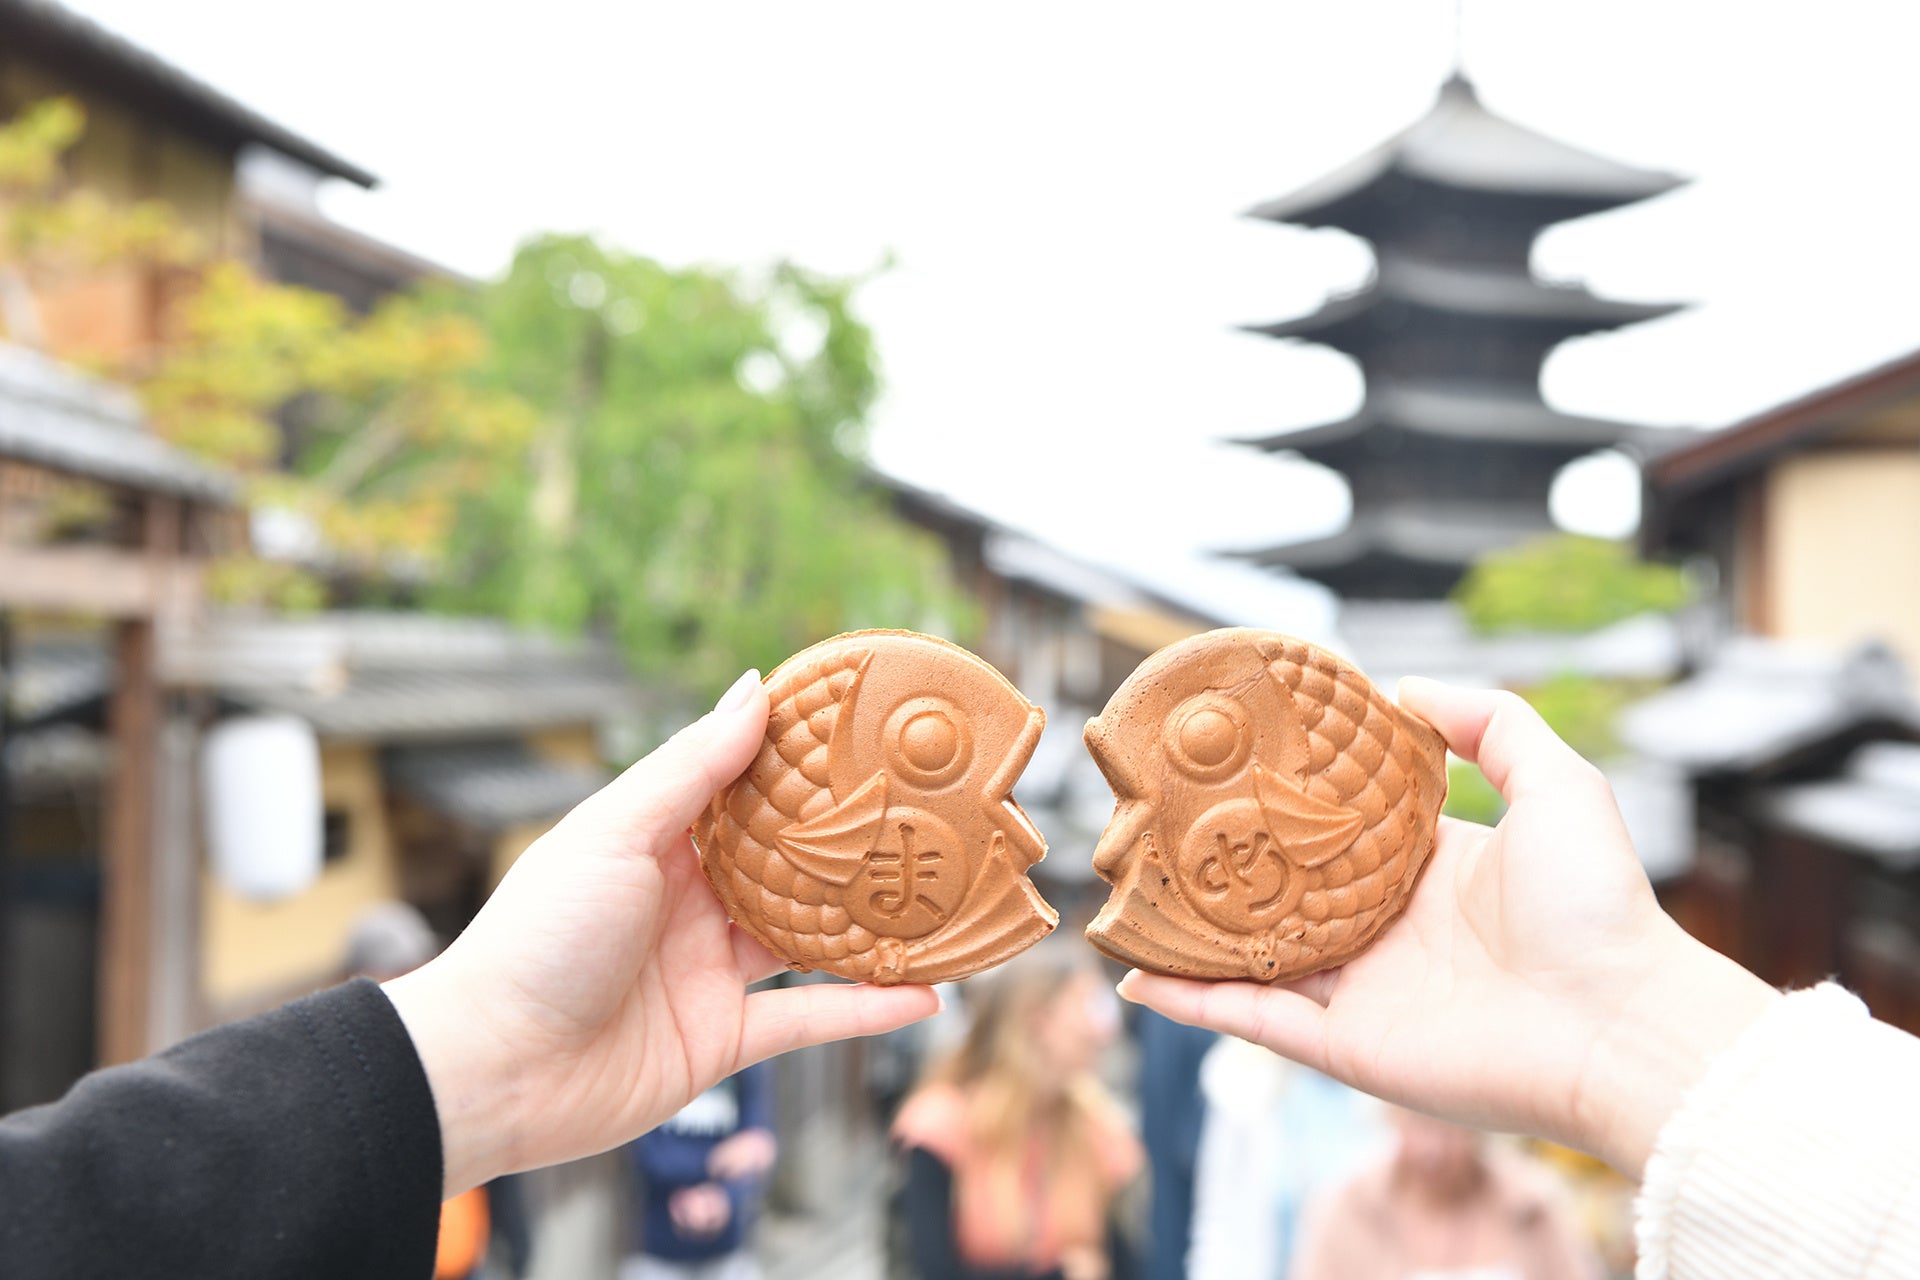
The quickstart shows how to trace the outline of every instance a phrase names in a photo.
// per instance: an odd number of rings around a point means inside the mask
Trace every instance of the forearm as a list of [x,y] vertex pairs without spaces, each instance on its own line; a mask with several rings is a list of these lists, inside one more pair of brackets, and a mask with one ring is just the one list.
[[518,1080],[507,1048],[489,1039],[489,1032],[476,1016],[482,1002],[462,999],[443,988],[454,979],[440,969],[447,963],[445,957],[381,986],[406,1028],[430,1087],[440,1130],[443,1159],[443,1200],[524,1166],[517,1156]]
[[1595,1009],[1593,1016],[1604,1024],[1596,1032],[1595,1048],[1574,1087],[1572,1120],[1578,1143],[1637,1180],[1663,1126],[1717,1058],[1782,998],[1778,991],[1668,922],[1661,936],[1644,946],[1638,981],[1620,986],[1610,1002]]

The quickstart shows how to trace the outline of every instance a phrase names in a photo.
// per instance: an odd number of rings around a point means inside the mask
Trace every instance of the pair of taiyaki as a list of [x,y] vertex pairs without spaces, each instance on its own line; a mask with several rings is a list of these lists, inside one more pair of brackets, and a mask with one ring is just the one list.
[[[1085,741],[1116,795],[1117,808],[1094,853],[1094,867],[1114,888],[1086,936],[1113,958],[1150,971],[1202,978],[1292,979],[1346,961],[1399,915],[1430,852],[1445,788],[1445,748],[1433,728],[1393,705],[1350,665],[1305,642],[1261,630],[1231,629],[1200,634],[1159,651],[1139,667],[1086,729]],[[788,659],[765,680],[771,708],[765,744],[745,773],[718,794],[693,829],[704,870],[735,923],[793,966],[884,984],[944,982],[999,964],[1051,932],[1059,919],[1025,875],[1047,846],[1010,793],[1039,741],[1045,715],[984,660],[951,643],[907,631],[863,631],[835,637]]]

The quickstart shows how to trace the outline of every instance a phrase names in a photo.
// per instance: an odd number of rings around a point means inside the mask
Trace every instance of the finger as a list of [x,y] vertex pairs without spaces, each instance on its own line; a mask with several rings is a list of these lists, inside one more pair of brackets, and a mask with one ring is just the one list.
[[652,852],[687,828],[718,791],[745,771],[763,741],[768,711],[768,699],[757,672],[749,671],[723,696],[715,710],[687,726],[579,806],[568,818],[567,823],[592,822],[622,831],[643,849]]
[[1462,688],[1419,677],[1403,678],[1398,691],[1402,707],[1434,725],[1455,755],[1477,765],[1488,781],[1511,805],[1520,794],[1558,789],[1593,776],[1594,768],[1557,737],[1530,705],[1509,691]]
[[743,984],[750,984],[767,978],[789,967],[784,961],[774,955],[761,943],[735,925],[729,932],[736,966]]
[[1242,982],[1201,982],[1134,971],[1124,977],[1117,989],[1122,998],[1152,1008],[1173,1020],[1214,1030],[1256,1043],[1312,1068],[1326,1070],[1326,1010],[1311,997],[1294,990]]
[[735,1069],[790,1050],[831,1041],[892,1031],[934,1014],[940,1007],[940,998],[930,987],[914,985],[887,987],[822,983],[754,992],[747,997],[739,1058]]
[[1321,971],[1296,980],[1273,984],[1277,988],[1292,991],[1304,996],[1323,1008],[1329,1005],[1343,969],[1338,966],[1331,969]]

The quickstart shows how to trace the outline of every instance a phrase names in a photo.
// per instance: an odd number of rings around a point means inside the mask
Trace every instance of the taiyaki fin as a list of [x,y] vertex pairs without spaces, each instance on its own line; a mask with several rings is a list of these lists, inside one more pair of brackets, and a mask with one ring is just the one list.
[[1353,843],[1366,825],[1362,813],[1321,799],[1256,763],[1253,770],[1256,796],[1266,818],[1268,829],[1289,861],[1306,868],[1317,867],[1339,855]]
[[843,794],[843,789],[854,785],[863,771],[873,766],[869,745],[861,741],[862,736],[855,728],[855,716],[866,673],[873,660],[874,650],[868,649],[860,658],[852,679],[841,696],[836,714],[834,731],[828,743],[828,772],[830,788],[838,795]]
[[1221,938],[1218,949],[1183,949],[1177,940],[1184,937],[1199,939],[1208,928],[1185,908],[1172,881],[1170,872],[1151,849],[1136,858],[1115,886],[1114,891],[1084,933],[1090,943],[1103,954],[1126,965],[1155,972],[1202,979],[1235,979],[1253,976],[1239,956],[1250,940],[1238,937]]
[[877,772],[842,802],[813,819],[786,827],[776,838],[777,848],[800,872],[841,888],[850,885],[876,840],[886,809],[887,775]]
[[[1058,913],[1040,895],[1032,882],[1017,869],[1004,834],[996,832],[962,909],[953,920],[914,952],[906,971],[906,981],[920,981],[929,967],[943,971],[957,964],[983,968],[1005,960],[1034,944],[1058,926]],[[1011,912],[1011,919],[998,919],[1002,912]]]

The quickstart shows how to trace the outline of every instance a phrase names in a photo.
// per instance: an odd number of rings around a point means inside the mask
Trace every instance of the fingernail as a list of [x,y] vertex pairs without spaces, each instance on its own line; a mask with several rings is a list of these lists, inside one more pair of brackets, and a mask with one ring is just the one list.
[[714,708],[715,713],[724,713],[739,709],[747,703],[755,686],[760,683],[761,677],[757,669],[749,669],[740,676],[721,698]]
[[1138,971],[1131,970],[1116,983],[1116,994],[1122,999],[1131,1002],[1136,1002],[1129,989],[1138,975]]

